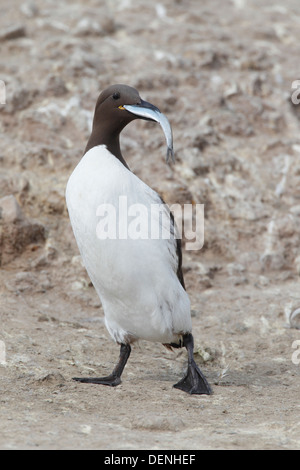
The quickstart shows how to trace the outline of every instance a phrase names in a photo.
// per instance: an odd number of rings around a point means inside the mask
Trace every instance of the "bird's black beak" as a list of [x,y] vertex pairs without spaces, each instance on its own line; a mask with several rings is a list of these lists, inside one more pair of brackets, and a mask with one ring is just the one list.
[[[124,106],[127,110],[134,114],[135,114],[140,118],[145,120],[152,121],[156,122],[156,119],[153,118],[153,114],[151,113],[162,114],[158,108],[152,104],[148,102],[141,99],[140,103],[135,104],[137,105],[132,105],[130,110],[129,111],[128,106]],[[133,108],[135,108],[136,106],[136,110],[132,109]]]
[[146,101],[142,100],[141,99],[140,103],[133,105],[124,105],[123,107],[129,112],[135,115],[141,119],[158,122],[161,126],[164,132],[166,138],[167,144],[167,163],[171,159],[174,163],[173,138],[171,126],[167,118],[157,107]]

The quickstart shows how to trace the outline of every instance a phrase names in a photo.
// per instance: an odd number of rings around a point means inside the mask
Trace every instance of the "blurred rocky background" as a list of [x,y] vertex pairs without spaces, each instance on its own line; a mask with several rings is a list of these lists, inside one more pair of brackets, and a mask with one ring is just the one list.
[[[125,156],[134,172],[160,192],[168,203],[205,203],[205,244],[201,253],[190,253],[185,257],[187,268],[194,268],[189,262],[197,258],[227,272],[236,280],[251,280],[251,275],[268,277],[297,276],[299,271],[300,203],[300,167],[299,108],[291,103],[292,83],[298,76],[298,32],[300,18],[297,13],[297,2],[290,1],[288,6],[265,2],[238,0],[225,2],[221,7],[220,2],[168,1],[150,4],[125,0],[90,1],[79,2],[16,1],[3,5],[0,24],[1,77],[6,86],[6,104],[1,106],[0,179],[0,198],[11,196],[27,217],[31,217],[44,226],[45,235],[30,257],[34,259],[44,252],[46,240],[50,240],[57,257],[71,257],[76,251],[69,225],[64,199],[64,190],[68,176],[79,160],[90,132],[94,105],[100,91],[111,83],[125,83],[136,87],[144,98],[156,104],[169,118],[173,126],[177,164],[170,169],[164,163],[164,139],[160,128],[152,124],[136,122],[125,130],[122,141]],[[18,239],[18,229],[10,237],[10,251],[19,256],[22,252]],[[36,243],[36,235],[28,229],[22,247]],[[6,242],[2,241],[1,264],[5,264]],[[3,212],[1,237],[5,237],[7,223]]]

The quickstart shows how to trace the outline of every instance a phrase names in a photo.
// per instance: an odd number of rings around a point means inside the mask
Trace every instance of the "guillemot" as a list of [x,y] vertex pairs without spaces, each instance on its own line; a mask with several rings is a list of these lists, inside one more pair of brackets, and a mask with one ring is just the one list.
[[193,355],[194,347],[190,309],[190,301],[185,287],[182,269],[181,237],[176,236],[177,230],[174,219],[167,207],[163,209],[171,221],[167,229],[170,233],[170,237],[103,237],[98,224],[99,206],[116,207],[121,197],[126,197],[129,206],[137,204],[154,211],[154,217],[158,225],[166,225],[155,211],[155,207],[161,207],[162,200],[160,196],[136,176],[129,168],[121,153],[119,136],[125,126],[136,119],[141,119],[159,122],[164,130],[168,145],[167,158],[174,159],[171,127],[166,117],[153,105],[141,99],[137,90],[126,85],[117,84],[105,89],[98,98],[95,109],[92,130],[83,157],[69,178],[66,191],[66,200],[72,227],[85,267],[102,303],[106,327],[112,337],[120,346],[119,361],[111,374],[106,377],[73,378],[78,382],[116,386],[121,383],[121,376],[131,352],[131,344],[140,339],[161,343],[170,348],[186,347],[188,354],[188,366],[186,375],[174,387],[191,394],[212,394],[211,389],[206,379],[196,364]]

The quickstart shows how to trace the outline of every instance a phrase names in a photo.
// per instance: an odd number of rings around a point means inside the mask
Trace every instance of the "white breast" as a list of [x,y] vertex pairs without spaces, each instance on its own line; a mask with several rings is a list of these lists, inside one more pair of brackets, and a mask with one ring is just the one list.
[[[130,171],[103,146],[98,146],[88,151],[73,172],[68,182],[66,193],[67,204],[74,234],[87,271],[103,304],[106,324],[110,333],[117,342],[121,343],[129,339],[143,339],[165,343],[177,341],[179,335],[191,331],[190,305],[188,296],[177,277],[176,239],[134,239],[128,238],[102,239],[98,229],[104,226],[99,223],[99,205],[110,204],[115,207],[117,216],[120,198],[126,197],[127,207],[139,204],[151,211],[158,220],[159,214],[155,214],[155,207],[161,203],[159,196]],[[131,221],[129,216],[127,221],[128,227]]]

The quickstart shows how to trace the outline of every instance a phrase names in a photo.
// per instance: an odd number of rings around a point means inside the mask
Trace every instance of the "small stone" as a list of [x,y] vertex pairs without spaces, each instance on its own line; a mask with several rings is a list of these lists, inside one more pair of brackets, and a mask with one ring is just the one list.
[[148,415],[150,416],[144,416],[139,419],[135,419],[132,425],[137,429],[144,429],[152,431],[170,431],[175,432],[184,429],[185,425],[181,418],[172,416],[160,416],[152,415],[154,416]]
[[290,209],[290,211],[293,215],[300,216],[300,205],[295,205],[297,206],[292,206]]
[[264,287],[268,285],[269,285],[270,281],[266,276],[260,275],[258,281],[260,286]]
[[206,350],[199,346],[196,350],[195,353],[196,354],[201,358],[202,362],[205,362],[203,363],[210,361],[212,359],[210,353]]
[[237,275],[235,276],[231,276],[230,278],[230,282],[231,280],[232,284],[236,286],[248,284],[249,281],[248,280],[245,276]]
[[263,254],[260,259],[262,272],[270,270],[271,271],[279,271],[283,269],[285,265],[285,261],[284,257],[282,253],[271,252]]
[[47,92],[54,96],[59,97],[65,95],[68,91],[67,87],[65,83],[61,77],[54,75],[52,75],[48,77],[45,87],[45,92]]
[[12,176],[3,172],[4,173],[0,175],[0,193],[4,196],[10,196],[14,194],[22,193],[27,192],[30,186],[29,182],[23,175],[16,173]]
[[37,380],[38,383],[43,384],[61,384],[65,382],[65,378],[59,373],[49,373],[42,377]]
[[13,195],[12,195],[4,197],[0,201],[0,219],[2,223],[8,224],[23,220],[24,218],[20,207],[17,202],[17,201]]
[[38,281],[35,275],[30,272],[20,272],[16,274],[14,283],[14,287],[20,292],[22,292],[31,291],[35,289],[38,283]]
[[89,435],[91,433],[92,427],[89,425],[80,425],[79,432],[83,434]]
[[208,276],[204,276],[199,279],[199,284],[202,288],[207,289],[211,288],[213,285],[212,281]]
[[26,31],[24,26],[22,25],[13,25],[15,26],[10,26],[10,27],[2,31],[0,31],[0,41],[11,40],[21,38],[26,36]]
[[300,331],[300,307],[295,309],[291,312],[289,319],[290,324],[291,328],[299,329]]
[[88,282],[86,280],[82,279],[81,280],[75,281],[72,283],[71,288],[74,291],[78,291],[86,289],[88,286]]
[[84,17],[78,23],[74,30],[74,33],[78,36],[101,35],[100,34],[102,33],[102,29],[99,23],[93,19],[88,18]]
[[18,111],[28,108],[31,104],[33,100],[34,95],[35,91],[24,88],[23,84],[15,83],[8,87],[7,92],[7,103],[5,107],[5,112],[9,114],[13,114]]
[[237,263],[229,263],[227,266],[227,271],[230,276],[239,275],[245,271],[245,267],[241,264]]
[[16,199],[12,194],[1,199],[0,200],[0,266],[11,261],[23,252],[28,245],[34,243],[44,242],[46,237],[45,234],[45,227],[37,221],[27,219],[24,215]]
[[44,210],[45,210],[50,214],[57,214],[61,215],[64,211],[65,207],[65,200],[63,196],[56,191],[51,191],[47,196],[46,201],[45,199]]
[[24,3],[20,6],[20,10],[27,18],[31,18],[37,16],[39,12],[39,10],[35,3],[31,2],[27,2],[29,3]]

